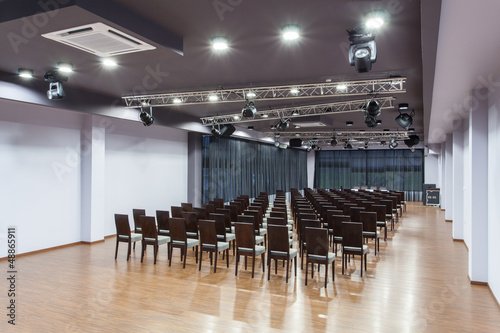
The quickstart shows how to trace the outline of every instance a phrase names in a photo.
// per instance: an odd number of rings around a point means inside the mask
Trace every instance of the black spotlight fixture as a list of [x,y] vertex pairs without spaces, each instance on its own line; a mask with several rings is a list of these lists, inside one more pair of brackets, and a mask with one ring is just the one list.
[[409,139],[404,140],[404,143],[410,148],[414,146],[419,144],[420,140],[418,135],[411,135],[410,134]]
[[338,144],[338,141],[334,135],[331,139],[330,144],[333,148],[334,147]]
[[275,125],[276,129],[279,131],[284,131],[288,128],[291,121],[290,117],[285,119],[281,119],[279,123]]
[[214,125],[216,124],[212,125],[212,129],[211,132],[214,137],[228,137],[234,133],[235,129],[234,125],[230,124],[225,124],[221,126],[220,124]]
[[376,62],[377,57],[377,53],[375,40],[375,36],[371,33],[365,32],[358,28],[354,28],[356,29],[347,30],[351,43],[348,54],[350,63],[351,66],[355,66],[355,68],[358,73],[369,72],[372,67],[372,63]]
[[310,147],[309,145],[306,149],[307,152],[310,152],[312,149],[311,145]]
[[302,146],[302,139],[300,138],[293,138],[289,140],[289,146],[291,147],[298,148]]
[[45,81],[49,82],[49,89],[47,92],[47,98],[51,100],[61,100],[66,96],[63,87],[62,83],[67,81],[68,77],[62,74],[57,71],[48,71],[44,76]]
[[141,111],[139,117],[144,126],[150,126],[154,123],[154,119],[152,116],[152,108],[150,108],[150,113],[146,112],[145,110],[141,108]]
[[412,110],[409,114],[407,113],[401,113],[408,109],[408,104],[406,103],[400,103],[398,109],[399,113],[400,113],[395,119],[398,125],[407,130],[412,124],[414,114],[414,110]]
[[370,128],[376,127],[377,125],[377,119],[376,119],[381,113],[381,111],[379,103],[374,99],[373,99],[369,101],[365,107],[365,124]]
[[353,149],[352,143],[350,141],[346,141],[344,148],[345,149]]
[[394,149],[398,146],[398,142],[394,139],[393,138],[390,142],[389,147],[390,149]]
[[257,110],[253,101],[248,101],[248,99],[245,105],[242,110],[242,116],[246,118],[252,118],[256,115],[257,111]]

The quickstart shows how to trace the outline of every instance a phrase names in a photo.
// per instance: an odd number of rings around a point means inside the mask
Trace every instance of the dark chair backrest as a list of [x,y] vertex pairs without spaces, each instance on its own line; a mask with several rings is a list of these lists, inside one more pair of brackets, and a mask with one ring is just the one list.
[[258,230],[259,232],[260,225],[259,227],[258,218],[254,215],[238,215],[237,220],[237,222],[250,223],[254,226],[254,235]]
[[363,225],[363,231],[372,232],[376,232],[377,230],[377,224],[376,226],[377,218],[377,213],[373,212],[361,212],[360,215],[360,221]]
[[186,223],[184,218],[179,218],[173,217],[169,219],[170,232],[170,236],[173,241],[181,241],[185,242],[187,241],[186,228]]
[[184,212],[182,215],[185,220],[186,224],[186,231],[188,232],[192,232],[197,233],[198,231],[198,220],[196,214],[193,212]]
[[273,209],[270,213],[270,217],[279,217],[285,219],[287,218],[287,212],[285,211],[275,211],[274,208]]
[[213,204],[207,203],[209,204],[205,204],[204,207],[206,209],[206,213],[209,214],[215,212],[215,206]]
[[[227,219],[226,215],[224,214],[212,213],[210,214],[209,215],[209,219],[212,220],[216,221],[217,226],[222,225],[224,230],[224,234],[226,233],[226,229],[230,229],[231,227],[231,221]],[[222,235],[222,230],[220,230],[220,233],[218,230],[217,234]]]
[[268,250],[273,253],[274,251],[279,252],[289,253],[290,246],[289,244],[288,229],[286,226],[274,225],[268,225]]
[[243,214],[246,215],[252,215],[256,217],[258,222],[259,228],[263,225],[262,224],[263,219],[262,215],[258,210],[254,210],[255,206],[254,208],[249,207],[249,209],[244,211]]
[[[306,228],[321,228],[321,224],[319,220],[313,220],[305,219],[301,221],[300,231],[300,239],[303,243],[305,241],[306,237],[305,232],[306,234]],[[326,229],[325,229],[326,231],[328,230]]]
[[115,220],[115,224],[117,233],[117,237],[121,236],[125,236],[130,237],[131,233],[129,222],[128,215],[122,214],[115,214],[114,216]]
[[156,217],[158,226],[158,230],[169,230],[169,223],[170,215],[169,211],[156,210]]
[[217,208],[223,208],[224,206],[224,199],[222,198],[215,198],[212,200],[216,203],[215,206]]
[[377,216],[377,221],[382,221],[380,222],[386,221],[386,206],[384,205],[372,205],[371,207],[372,211],[376,212]]
[[145,209],[133,209],[134,228],[135,232],[138,232],[137,228],[141,228],[140,216],[142,216],[146,215]]
[[207,219],[208,217],[207,211],[205,207],[193,207],[193,210],[192,210],[196,215],[198,219],[199,220],[203,219]]
[[229,210],[230,214],[231,221],[234,221],[235,223],[237,215],[239,215],[238,208],[238,206],[234,204],[228,204],[230,205],[225,205],[224,208]]
[[363,207],[351,207],[350,209],[350,213],[351,221],[354,222],[360,222],[360,212],[364,211],[366,209]]
[[184,211],[182,207],[180,206],[171,206],[171,213],[172,217],[181,218],[183,217],[182,214]]
[[193,210],[193,208],[192,203],[181,203],[181,206],[185,212],[192,212]]
[[151,242],[157,240],[157,231],[155,217],[149,216],[144,216],[144,215],[140,217],[141,222],[142,232],[143,239]]
[[385,205],[386,207],[386,214],[392,214],[393,208],[393,201],[391,200],[387,200],[383,199],[385,200],[380,200],[380,205]]
[[342,227],[343,239],[343,243],[342,241],[343,246],[352,247],[362,248],[363,244],[363,227],[362,223],[354,222],[343,222]]
[[212,220],[200,220],[199,222],[198,220],[199,226],[199,234],[200,243],[204,245],[208,244],[211,245],[217,245],[217,241],[216,222]]
[[348,222],[350,221],[350,217],[345,215],[334,215],[332,216],[332,220],[333,226],[332,224],[333,233],[334,237],[343,237],[343,235],[342,226],[344,222]]
[[328,255],[329,244],[328,237],[328,230],[321,228],[307,227],[305,230],[306,237],[305,242],[306,240],[307,255],[314,255],[323,256],[327,257]]
[[235,230],[236,246],[239,248],[255,249],[255,237],[253,231],[253,223],[247,223],[235,222]]
[[287,222],[284,218],[280,217],[268,217],[267,219],[267,223],[268,227],[271,225],[281,225],[286,226]]
[[350,217],[350,210],[352,207],[356,207],[356,204],[352,203],[345,203],[343,207],[343,211],[344,215],[349,215]]

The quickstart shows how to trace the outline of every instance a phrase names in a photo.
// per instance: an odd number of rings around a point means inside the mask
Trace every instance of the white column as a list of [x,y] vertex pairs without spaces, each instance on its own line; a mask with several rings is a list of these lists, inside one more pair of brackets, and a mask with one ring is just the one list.
[[453,196],[454,192],[453,179],[453,135],[449,133],[446,137],[445,150],[445,171],[444,175],[445,181],[445,205],[446,209],[445,214],[445,219],[448,221],[453,221]]
[[453,213],[453,239],[464,239],[464,225],[463,214],[464,194],[463,190],[464,186],[464,178],[463,169],[464,158],[463,149],[464,139],[463,128],[461,127],[453,132],[453,152],[452,156],[453,162],[453,185],[454,189],[452,209]]
[[[472,106],[469,118],[469,150],[471,163],[470,164],[470,177],[471,181],[470,188],[470,206],[471,224],[469,254],[469,276],[471,281],[482,282],[488,282],[488,100],[475,99],[476,103]],[[472,95],[485,95],[484,93],[473,91]]]
[[441,143],[441,151],[440,155],[441,159],[441,182],[440,187],[441,185],[440,192],[441,197],[440,200],[440,205],[442,210],[446,210],[446,199],[445,201],[446,195],[446,183],[445,179],[446,171],[446,142]]
[[93,115],[85,115],[81,132],[81,240],[85,242],[93,242],[104,239],[105,209],[105,132],[106,118]]
[[[308,184],[308,188],[314,188],[314,184],[315,166],[315,151],[312,151],[307,154],[307,166]],[[303,189],[298,189],[301,190]]]

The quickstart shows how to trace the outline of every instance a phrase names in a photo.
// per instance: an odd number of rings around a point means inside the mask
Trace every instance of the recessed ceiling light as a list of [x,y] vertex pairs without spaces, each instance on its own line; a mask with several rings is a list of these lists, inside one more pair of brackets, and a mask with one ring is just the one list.
[[300,37],[301,29],[299,25],[294,24],[291,24],[283,26],[281,30],[283,39],[288,40],[294,40],[299,38]]
[[208,97],[209,101],[218,101],[219,98],[218,97],[216,94],[210,94]]
[[107,67],[112,68],[117,66],[117,63],[113,60],[109,58],[106,58],[102,60],[102,64]]
[[291,90],[290,88],[290,93],[293,94],[298,94],[299,93],[299,89],[297,88],[292,88]]
[[213,49],[218,50],[224,50],[228,48],[228,40],[226,37],[220,36],[215,36],[217,37],[213,37],[212,40],[211,39]]
[[179,98],[174,98],[173,101],[174,104],[178,104],[182,103],[182,100]]
[[33,70],[26,69],[22,68],[19,68],[18,71],[19,76],[23,77],[24,78],[33,78],[34,73]]
[[246,93],[246,97],[249,98],[255,98],[256,96],[256,94],[252,91],[250,91]]
[[381,10],[378,10],[370,12],[365,16],[365,25],[367,29],[378,29],[382,27],[385,23],[387,20],[387,14],[385,11]]
[[351,121],[347,121],[346,124],[346,126],[353,126],[353,122]]
[[73,71],[72,65],[68,63],[60,62],[59,62],[57,66],[58,70],[65,73],[69,73]]
[[236,120],[240,120],[240,117],[237,115],[232,117],[234,118],[232,119]]
[[292,116],[299,116],[300,114],[301,113],[297,110],[295,110],[292,112]]

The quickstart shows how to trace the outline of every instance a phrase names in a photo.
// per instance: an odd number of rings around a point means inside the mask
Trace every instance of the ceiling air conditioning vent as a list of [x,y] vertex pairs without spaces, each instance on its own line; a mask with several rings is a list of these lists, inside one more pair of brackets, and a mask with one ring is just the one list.
[[96,55],[102,57],[106,57],[129,53],[156,49],[157,48],[127,34],[102,23],[96,23],[72,28],[45,34],[42,34],[42,37],[48,38]]

